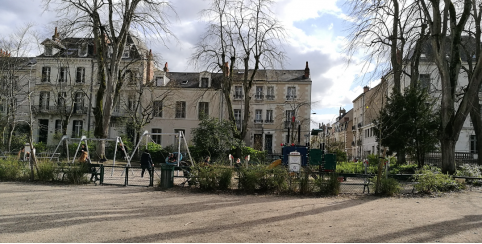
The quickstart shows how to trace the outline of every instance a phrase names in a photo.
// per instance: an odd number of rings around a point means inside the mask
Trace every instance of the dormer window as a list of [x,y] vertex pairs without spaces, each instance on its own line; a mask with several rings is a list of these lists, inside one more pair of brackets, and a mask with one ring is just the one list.
[[209,79],[207,78],[201,78],[201,87],[204,88],[208,88],[209,86]]
[[52,56],[53,54],[53,47],[50,45],[46,45],[45,48],[44,55],[47,56]]
[[88,45],[87,43],[83,43],[80,45],[79,52],[79,56],[82,57],[86,57],[88,53]]
[[122,58],[129,58],[130,56],[130,46],[128,45],[126,45],[123,51]]

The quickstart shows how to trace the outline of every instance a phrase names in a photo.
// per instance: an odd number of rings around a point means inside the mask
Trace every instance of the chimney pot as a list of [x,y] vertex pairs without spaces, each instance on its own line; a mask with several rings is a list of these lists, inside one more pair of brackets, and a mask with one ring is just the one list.
[[364,89],[364,93],[368,92],[370,89],[368,86],[366,86],[362,89]]
[[165,65],[164,69],[163,67],[164,72],[169,72],[168,66],[168,62],[166,62]]
[[306,64],[304,76],[303,78],[305,79],[310,78],[310,71],[308,63],[308,61],[306,61]]

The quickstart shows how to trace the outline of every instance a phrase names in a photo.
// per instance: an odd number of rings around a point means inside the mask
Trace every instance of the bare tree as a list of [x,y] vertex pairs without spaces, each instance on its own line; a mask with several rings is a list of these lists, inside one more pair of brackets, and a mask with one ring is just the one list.
[[[471,15],[468,21],[467,25],[468,27],[464,30],[465,40],[462,44],[462,53],[466,58],[467,66],[462,66],[462,68],[467,74],[470,81],[474,74],[474,70],[477,64],[476,61],[479,60],[481,49],[481,36],[482,32],[481,27],[482,10],[482,6],[475,1],[473,1],[472,4]],[[479,102],[479,98],[477,95],[471,105],[472,107],[470,114],[470,118],[472,122],[474,128],[476,139],[476,150],[478,155],[482,155],[482,125],[481,106]],[[482,166],[482,157],[478,157],[478,164]],[[479,92],[480,90],[480,84],[479,86]]]
[[[65,23],[64,28],[73,31],[82,31],[93,34],[96,51],[96,56],[98,67],[98,72],[97,76],[100,86],[96,93],[96,103],[93,109],[95,120],[95,124],[94,135],[99,138],[107,138],[115,98],[122,87],[121,71],[121,61],[124,50],[130,31],[136,30],[140,33],[157,37],[162,41],[164,34],[172,34],[168,28],[169,20],[166,14],[165,8],[170,8],[169,2],[165,1],[148,0],[124,0],[120,1],[106,0],[44,0],[48,6],[55,2],[58,11],[65,17],[61,22]],[[99,152],[101,156],[105,154],[105,143],[100,143]]]
[[[247,133],[247,126],[250,116],[251,89],[258,70],[263,67],[271,67],[282,64],[286,54],[281,50],[280,45],[284,39],[285,31],[276,19],[270,9],[272,1],[268,0],[233,1],[226,0],[213,0],[210,8],[202,12],[210,19],[208,29],[197,46],[192,58],[194,63],[205,65],[209,69],[223,72],[222,88],[228,111],[229,120],[233,122],[233,133],[237,139],[244,139]],[[238,131],[235,121],[231,95],[233,82],[239,82],[243,85],[244,97],[244,113],[241,127]]]
[[[16,128],[19,123],[26,123],[25,119],[26,112],[21,108],[26,108],[25,99],[27,95],[27,85],[25,81],[31,78],[31,70],[32,60],[27,57],[30,51],[36,47],[38,42],[37,35],[33,30],[31,24],[26,24],[18,29],[18,31],[7,37],[0,39],[0,78],[1,82],[0,97],[2,101],[2,110],[5,114],[2,132],[3,144],[8,152],[12,150],[12,141]],[[7,134],[6,139],[4,134]]]
[[462,34],[471,15],[472,8],[477,7],[476,0],[471,0],[455,1],[446,0],[442,2],[438,0],[420,1],[423,8],[428,26],[431,36],[430,40],[434,56],[434,60],[440,76],[442,87],[441,110],[441,140],[442,162],[442,172],[453,174],[455,171],[455,145],[465,120],[472,108],[472,105],[478,96],[478,89],[482,80],[482,56],[478,55],[476,64],[473,68],[473,72],[468,84],[458,103],[458,107],[456,109],[457,95],[457,87],[462,66],[461,56]]

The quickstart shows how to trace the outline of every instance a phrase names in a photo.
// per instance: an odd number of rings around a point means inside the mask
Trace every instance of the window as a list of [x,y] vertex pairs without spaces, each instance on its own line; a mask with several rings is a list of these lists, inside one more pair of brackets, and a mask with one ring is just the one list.
[[208,83],[209,79],[207,78],[201,78],[201,87],[204,88],[208,88],[209,84]]
[[49,106],[49,102],[50,92],[43,91],[41,92],[40,93],[39,104],[39,108],[42,110],[48,110]]
[[129,111],[136,111],[136,100],[134,95],[132,95],[128,97],[127,107]]
[[430,90],[431,81],[430,74],[420,74],[420,87],[424,89]]
[[125,73],[125,78],[124,78],[127,83],[127,84],[132,85],[136,84],[135,82],[135,78],[134,74],[131,70],[127,70]]
[[62,133],[62,120],[55,120],[55,133]]
[[476,135],[470,135],[470,153],[477,153],[477,142]]
[[74,109],[74,113],[82,113],[84,104],[84,93],[82,92],[77,92],[76,94],[75,92]]
[[241,109],[234,109],[234,117],[236,125],[239,128],[241,128],[242,119],[241,116]]
[[[162,135],[151,135],[151,139],[157,144],[161,144],[162,140]],[[150,130],[152,131],[150,132],[155,133],[162,133],[162,129],[156,128],[154,128]]]
[[292,122],[290,121],[292,121],[294,116],[295,116],[294,110],[286,110],[286,121]]
[[293,100],[297,98],[296,95],[296,87],[288,87],[287,92],[287,94],[286,99],[289,100]]
[[58,95],[57,106],[62,107],[64,107],[66,104],[66,92],[59,92]]
[[53,54],[53,47],[51,45],[47,45],[45,46],[45,50],[44,52],[45,56],[52,56]]
[[86,43],[82,43],[80,48],[79,55],[79,56],[84,57],[86,57],[88,53],[88,44]]
[[153,117],[162,117],[163,106],[162,101],[153,101]]
[[263,90],[263,86],[256,86],[256,90],[255,99],[260,100],[262,100],[264,97]]
[[255,121],[253,122],[258,123],[262,123],[263,119],[262,121],[262,110],[258,109],[256,109],[255,112]]
[[79,83],[85,83],[85,68],[83,67],[79,67],[77,68],[76,77],[76,82]]
[[176,101],[176,113],[175,118],[185,118],[186,116],[186,102],[184,101]]
[[274,93],[274,88],[273,86],[269,86],[268,88],[267,86],[267,94],[266,99],[269,100],[274,100],[275,96]]
[[199,108],[198,119],[201,120],[207,118],[209,118],[209,102],[199,102]]
[[122,58],[129,58],[130,56],[130,46],[128,45],[126,45],[123,51]]
[[67,74],[68,72],[67,67],[60,67],[59,78],[58,82],[66,82],[67,80]]
[[294,110],[286,110],[285,113],[285,128],[290,128],[292,127],[291,123],[294,118],[295,115]]
[[41,82],[50,82],[50,78],[51,68],[49,67],[42,67],[42,75]]
[[273,117],[273,110],[266,110],[266,118],[265,122],[268,123],[272,123],[274,122]]
[[120,113],[120,106],[121,102],[119,97],[116,102],[115,100],[115,102],[113,110],[114,113]]
[[81,120],[73,120],[73,124],[72,135],[74,137],[80,137],[82,134],[83,121]]
[[242,99],[243,97],[242,86],[235,86],[235,92],[234,99]]

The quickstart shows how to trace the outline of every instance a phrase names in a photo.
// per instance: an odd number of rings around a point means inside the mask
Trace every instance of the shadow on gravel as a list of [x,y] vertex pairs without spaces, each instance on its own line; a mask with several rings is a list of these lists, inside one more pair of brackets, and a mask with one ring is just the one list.
[[[456,235],[458,233],[466,231],[473,229],[479,229],[482,224],[482,215],[469,215],[455,220],[447,221],[442,222],[415,228],[408,229],[401,231],[392,233],[388,233],[375,237],[365,238],[361,238],[345,241],[351,243],[369,243],[374,241],[372,240],[377,240],[377,242],[383,243],[394,242],[398,242],[401,236],[409,237],[413,235],[417,235],[424,234],[424,237],[421,237],[410,239],[409,242],[417,243],[421,243],[434,242],[446,236]],[[462,242],[464,240],[459,240]]]
[[[358,205],[362,203],[366,203],[369,201],[358,201],[355,199],[348,199],[350,200],[345,200],[333,205],[325,206],[309,210],[272,217],[259,219],[238,223],[234,223],[226,225],[214,225],[209,227],[184,230],[169,231],[141,236],[129,238],[113,239],[105,241],[109,243],[128,242],[162,242],[172,240],[179,238],[185,238],[191,235],[196,235],[210,233],[219,233],[220,230],[241,229],[239,230],[245,229],[245,227],[253,228],[259,225],[262,226],[281,221],[297,218],[301,218],[312,215],[316,215],[327,212],[340,210]],[[366,198],[364,199],[376,200],[376,198]],[[259,204],[259,198],[255,201]],[[243,204],[250,204],[250,202],[246,202]],[[230,204],[230,208],[234,205]],[[285,197],[283,200],[287,200]]]
[[[127,188],[84,185],[85,186],[54,186],[49,190],[42,189],[37,191],[34,187],[29,189],[12,187],[9,192],[9,196],[2,195],[2,201],[18,204],[18,208],[27,203],[34,206],[38,201],[43,207],[34,213],[26,213],[16,214],[6,209],[2,209],[0,217],[0,227],[1,233],[26,233],[57,228],[103,222],[127,221],[137,219],[149,218],[156,215],[161,216],[167,216],[200,212],[225,208],[241,207],[245,205],[256,204],[271,204],[275,207],[277,201],[286,201],[304,199],[296,196],[268,197],[247,195],[225,195],[211,194],[213,198],[203,201],[199,201],[198,195],[210,196],[210,194],[195,193],[191,194],[182,192],[159,192],[152,188]],[[210,232],[217,232],[221,229],[234,229],[246,227],[250,227],[318,214],[330,211],[340,210],[378,199],[373,197],[360,196],[360,200],[356,198],[345,199],[333,204],[304,211],[227,225],[215,225],[204,228],[197,228],[188,230],[170,231],[127,239],[113,239],[106,242],[151,242],[167,240]],[[69,201],[76,201],[77,205],[72,206],[60,199],[53,199],[48,192],[62,192],[62,198],[74,198]],[[1,183],[6,185],[10,184],[29,185],[29,183]],[[175,199],[169,204],[171,198]]]

